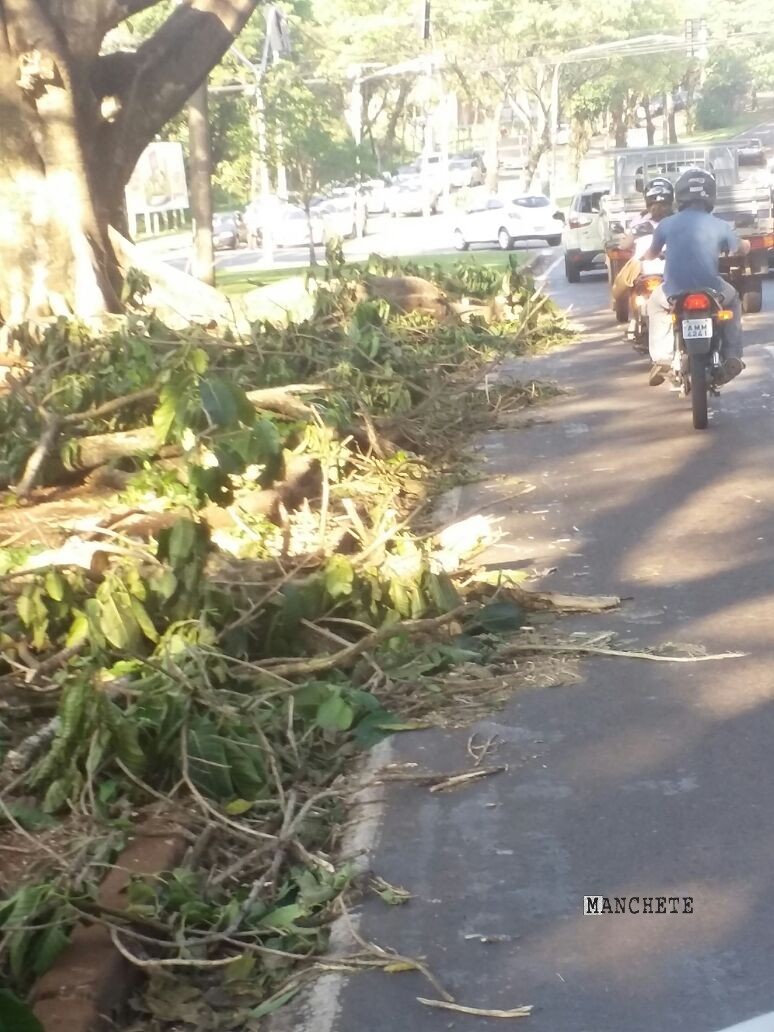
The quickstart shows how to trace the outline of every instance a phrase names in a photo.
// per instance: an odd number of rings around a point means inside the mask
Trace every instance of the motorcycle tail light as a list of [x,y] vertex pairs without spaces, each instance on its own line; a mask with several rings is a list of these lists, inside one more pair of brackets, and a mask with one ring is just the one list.
[[762,250],[774,247],[774,235],[770,234],[764,235],[750,238],[750,244],[751,250]]
[[706,294],[693,293],[685,296],[682,302],[682,309],[690,311],[705,310],[710,308],[710,299]]
[[726,309],[722,309],[716,313],[717,319],[721,321],[729,321],[733,320],[734,316],[733,311]]

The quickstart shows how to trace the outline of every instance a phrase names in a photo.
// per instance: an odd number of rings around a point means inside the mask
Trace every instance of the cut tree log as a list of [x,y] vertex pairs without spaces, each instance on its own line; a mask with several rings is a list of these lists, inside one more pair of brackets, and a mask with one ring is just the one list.
[[[67,463],[69,469],[85,471],[109,464],[123,458],[145,454],[151,456],[161,454],[163,450],[154,427],[148,426],[130,430],[91,435],[74,439]],[[298,384],[285,387],[257,389],[246,393],[246,397],[256,409],[276,414],[292,420],[306,420],[313,412],[313,408],[294,395],[301,393],[322,393],[325,389],[324,385]],[[51,430],[47,428],[33,454],[35,462],[29,461],[23,479],[26,490],[33,483],[43,459],[53,450],[57,433],[61,426],[61,421]],[[77,417],[67,417],[68,424],[78,422]]]
[[157,310],[168,324],[181,328],[189,327],[192,321],[206,324],[213,322],[223,325],[232,325],[240,322],[239,314],[235,308],[221,292],[147,254],[120,234],[115,228],[109,227],[109,237],[123,275],[134,269],[146,274],[151,283],[151,292],[146,300],[149,306]]
[[387,301],[391,308],[402,313],[418,312],[430,315],[440,320],[447,319],[455,315],[454,306],[440,289],[429,281],[419,277],[405,276],[367,276],[357,288],[356,297],[360,300],[379,299]]

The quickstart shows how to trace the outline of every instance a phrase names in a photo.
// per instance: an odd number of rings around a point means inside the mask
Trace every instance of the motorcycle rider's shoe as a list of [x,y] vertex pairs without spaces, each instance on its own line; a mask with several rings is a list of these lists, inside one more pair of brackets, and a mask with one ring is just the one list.
[[735,356],[730,356],[724,360],[721,370],[715,375],[715,382],[719,385],[726,384],[740,374],[746,367],[744,362],[739,358]]
[[648,381],[650,386],[657,386],[661,385],[669,374],[671,367],[670,365],[661,363],[654,363],[651,368]]

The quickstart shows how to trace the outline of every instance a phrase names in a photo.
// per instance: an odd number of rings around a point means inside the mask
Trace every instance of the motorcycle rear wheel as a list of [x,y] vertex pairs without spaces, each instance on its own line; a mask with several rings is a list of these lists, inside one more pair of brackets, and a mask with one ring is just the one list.
[[692,355],[690,359],[690,390],[692,410],[693,427],[698,430],[706,430],[708,423],[708,390],[707,373],[708,375],[706,356]]

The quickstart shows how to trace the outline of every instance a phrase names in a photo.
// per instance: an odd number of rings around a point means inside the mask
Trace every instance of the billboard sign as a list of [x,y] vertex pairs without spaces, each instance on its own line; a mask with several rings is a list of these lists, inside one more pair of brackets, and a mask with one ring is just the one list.
[[189,208],[189,200],[182,144],[178,142],[152,142],[145,150],[139,159],[126,189],[126,203],[128,216],[134,216]]

